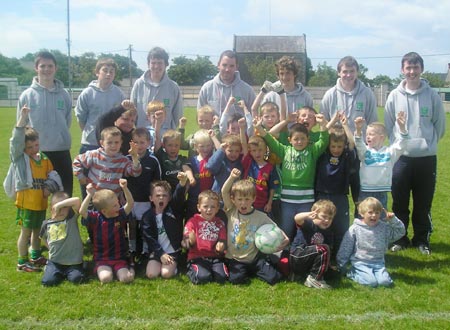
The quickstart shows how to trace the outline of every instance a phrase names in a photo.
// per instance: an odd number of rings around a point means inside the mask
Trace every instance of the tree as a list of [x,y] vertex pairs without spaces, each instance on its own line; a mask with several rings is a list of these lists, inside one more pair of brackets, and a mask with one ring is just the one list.
[[338,78],[336,70],[334,70],[331,66],[327,65],[326,60],[323,64],[319,63],[317,66],[317,70],[315,71],[313,76],[310,78],[308,86],[319,87],[326,87],[335,85],[337,78]]
[[358,79],[363,82],[366,86],[371,86],[373,83],[373,81],[366,76],[367,71],[368,73],[368,68],[366,68],[363,64],[359,64],[359,66]]
[[180,56],[172,59],[173,65],[170,66],[168,70],[168,76],[175,81],[180,85],[185,86],[195,86],[202,85],[206,81],[212,78],[216,74],[217,70],[210,60],[208,56],[199,56],[195,59],[189,59],[184,56]]
[[248,72],[252,78],[252,81],[247,83],[254,85],[263,85],[264,81],[268,80],[273,82],[278,80],[276,73],[274,64],[273,59],[264,58],[259,55],[252,58],[246,58],[244,61],[245,67],[247,68]]
[[441,78],[440,74],[426,71],[422,74],[422,78],[426,79],[429,83],[431,87],[437,88],[444,87],[445,85],[445,81],[441,79]]
[[373,80],[372,78],[372,82],[374,86],[379,86],[383,84],[387,84],[391,89],[394,86],[393,81],[389,76],[385,75],[377,75]]

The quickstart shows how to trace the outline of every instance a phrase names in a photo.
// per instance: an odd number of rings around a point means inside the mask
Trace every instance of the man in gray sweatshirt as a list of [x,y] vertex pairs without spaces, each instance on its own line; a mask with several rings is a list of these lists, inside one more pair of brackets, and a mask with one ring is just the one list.
[[[442,102],[438,94],[429,85],[427,81],[420,78],[424,68],[423,58],[415,52],[410,52],[402,57],[402,72],[405,78],[389,95],[385,107],[385,125],[391,143],[400,136],[399,127],[395,123],[397,114],[401,111],[406,111],[407,129],[411,138],[408,142],[405,154],[397,161],[393,169],[392,187],[393,211],[408,229],[410,211],[409,206],[410,194],[412,193],[413,202],[412,223],[414,233],[411,241],[412,245],[418,248],[421,253],[427,255],[431,253],[429,242],[432,229],[431,208],[436,184],[437,154],[437,143],[444,136],[446,120]],[[394,252],[408,247],[410,243],[407,233],[390,248]]]

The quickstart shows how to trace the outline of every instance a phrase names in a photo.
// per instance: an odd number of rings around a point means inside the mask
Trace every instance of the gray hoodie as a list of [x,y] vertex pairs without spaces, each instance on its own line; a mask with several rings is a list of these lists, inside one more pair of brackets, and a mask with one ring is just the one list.
[[[305,106],[313,107],[313,99],[310,93],[306,90],[302,84],[296,83],[296,88],[292,91],[286,93],[287,107],[287,114],[292,113],[301,108]],[[277,93],[273,92],[269,92],[264,98],[262,103],[268,101],[273,102],[277,104],[280,109],[281,106],[280,97]]]
[[405,233],[405,228],[403,224],[395,215],[390,221],[379,220],[375,226],[369,226],[359,219],[355,219],[353,224],[345,234],[336,257],[339,269],[344,269],[345,265],[350,261],[352,263],[359,261],[370,263],[384,263],[384,256],[389,244],[401,238]]
[[[347,117],[348,121],[348,125],[352,132],[355,132],[354,120],[358,117],[364,117],[366,125],[378,120],[377,107],[375,96],[370,88],[364,85],[361,81],[357,79],[355,84],[355,88],[350,92],[345,91],[342,87],[339,78],[336,83],[336,85],[328,90],[321,101],[320,112],[324,114],[327,120],[331,119],[337,111],[343,111]],[[366,132],[366,127],[363,127],[362,131]]]
[[411,138],[408,142],[406,149],[405,155],[411,157],[423,157],[436,155],[437,151],[437,143],[443,137],[446,127],[446,118],[442,102],[436,91],[431,88],[426,80],[422,79],[419,89],[412,91],[407,91],[405,88],[406,80],[403,80],[389,95],[385,107],[385,115],[384,117],[386,129],[391,143],[400,137],[399,127],[395,123],[398,112],[405,111],[407,118],[407,129]]
[[75,109],[75,114],[79,123],[84,126],[82,133],[81,143],[86,145],[99,146],[96,138],[95,129],[98,117],[112,109],[114,106],[118,106],[125,98],[125,96],[120,88],[113,84],[112,84],[105,90],[100,89],[97,85],[97,80],[93,80],[82,92],[78,97]]
[[161,133],[162,133],[168,129],[176,129],[178,126],[178,122],[183,114],[183,100],[181,91],[177,83],[167,77],[167,71],[159,83],[151,82],[150,75],[150,70],[146,70],[140,78],[136,80],[132,89],[130,98],[136,106],[138,115],[136,127],[146,127],[151,126],[149,121],[147,120],[146,109],[149,102],[155,100],[161,101],[165,104],[166,118],[162,126]]
[[71,138],[70,131],[72,111],[72,100],[68,92],[65,90],[62,82],[55,79],[55,86],[51,91],[39,84],[36,77],[34,77],[31,86],[20,95],[17,107],[17,118],[19,118],[21,109],[25,104],[31,109],[29,116],[29,125],[39,132],[40,149],[44,151],[63,151],[70,150],[71,144]]
[[[215,77],[204,84],[200,90],[198,98],[197,109],[205,105],[210,105],[214,110],[216,115],[220,117],[228,101],[231,96],[235,97],[237,101],[243,100],[248,108],[250,109],[256,97],[253,88],[240,78],[240,74],[237,70],[235,73],[235,78],[230,85],[226,85],[220,78],[219,72]],[[244,115],[243,111],[236,103],[234,106],[234,111]]]

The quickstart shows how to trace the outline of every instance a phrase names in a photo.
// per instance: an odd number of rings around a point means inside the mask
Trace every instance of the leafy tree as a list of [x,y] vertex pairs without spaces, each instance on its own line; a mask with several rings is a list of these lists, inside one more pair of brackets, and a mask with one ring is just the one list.
[[245,58],[244,62],[244,66],[248,72],[251,77],[251,81],[246,82],[252,85],[262,85],[266,80],[273,81],[271,82],[278,80],[275,69],[274,62],[272,58],[264,58],[260,54],[252,58]]
[[175,81],[180,85],[187,86],[196,86],[201,85],[207,80],[212,78],[216,74],[217,70],[210,60],[208,56],[199,56],[195,59],[189,59],[184,56],[180,56],[172,59],[173,64],[169,67],[168,72],[169,77]]
[[363,64],[359,64],[359,68],[358,79],[363,82],[366,86],[369,86],[373,84],[373,81],[366,76],[367,71],[368,73],[368,68],[366,68]]
[[445,85],[445,81],[441,79],[441,75],[440,74],[426,71],[422,74],[422,78],[426,79],[429,83],[431,87],[437,88],[444,87]]
[[372,78],[372,82],[374,86],[379,86],[382,84],[386,84],[391,88],[394,86],[393,81],[389,76],[385,75],[377,75],[373,80]]
[[336,70],[334,70],[331,66],[327,65],[326,61],[321,64],[320,62],[317,66],[317,69],[314,74],[310,79],[309,82],[309,86],[318,87],[324,87],[331,86],[335,85],[337,78],[338,78]]

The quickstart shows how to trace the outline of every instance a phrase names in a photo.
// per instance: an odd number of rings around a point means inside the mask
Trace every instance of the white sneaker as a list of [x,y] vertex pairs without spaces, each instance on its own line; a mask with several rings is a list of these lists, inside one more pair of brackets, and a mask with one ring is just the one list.
[[309,274],[304,283],[305,286],[310,288],[325,289],[332,289],[332,287],[322,280],[318,280],[313,277],[310,275]]

